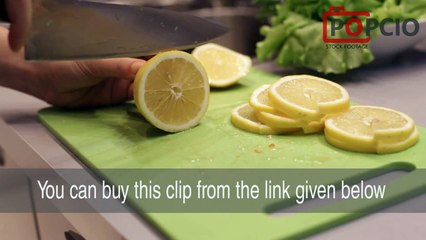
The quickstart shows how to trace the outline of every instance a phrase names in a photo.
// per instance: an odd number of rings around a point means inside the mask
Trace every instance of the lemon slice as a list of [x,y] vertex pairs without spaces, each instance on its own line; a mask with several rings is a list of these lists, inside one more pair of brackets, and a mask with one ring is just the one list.
[[237,83],[240,79],[248,74],[252,64],[250,57],[241,54],[232,50],[216,44],[211,43],[195,48],[192,54],[200,61],[205,68],[210,82],[210,86],[219,88],[223,88],[228,87]]
[[364,141],[360,142],[353,142],[349,143],[341,140],[329,135],[327,129],[325,129],[325,135],[328,142],[332,145],[339,148],[346,150],[355,152],[384,154],[391,153],[399,152],[407,149],[415,145],[419,138],[419,133],[416,127],[412,134],[407,138],[399,142],[391,143],[381,142],[368,144],[368,143]]
[[308,125],[302,127],[304,134],[310,134],[322,132],[324,130],[326,117],[325,117],[318,121],[313,121],[308,123]]
[[328,143],[338,148],[349,151],[365,153],[376,153],[376,146],[373,141],[369,143],[364,141],[358,141],[350,143],[346,142],[331,135],[329,133],[327,128],[325,128],[324,133],[325,133],[325,137]]
[[387,153],[401,151],[414,145],[418,139],[418,134],[413,120],[405,114],[391,109],[379,107],[367,106],[353,106],[347,112],[337,115],[329,117],[325,123],[325,135],[328,142],[337,147],[351,151],[364,152],[368,152]]
[[300,120],[293,119],[288,117],[283,114],[277,112],[273,113],[263,112],[256,112],[256,116],[259,121],[266,125],[276,128],[301,128],[308,125],[308,122]]
[[265,112],[270,113],[275,113],[276,111],[274,107],[272,105],[269,100],[269,89],[271,85],[267,84],[260,87],[253,92],[250,98],[249,104],[257,111]]
[[290,117],[297,119],[310,120],[318,120],[324,117],[325,114],[332,114],[344,111],[348,109],[350,105],[349,96],[348,92],[341,86],[333,82],[320,78],[308,75],[296,75],[285,77],[271,86],[269,94],[270,100],[278,111],[285,113]]
[[138,72],[135,79],[134,95],[136,105],[143,116],[152,124],[158,128],[168,132],[179,132],[196,126],[207,111],[209,98],[209,88],[207,75],[201,63],[190,54],[179,51],[167,51],[159,54],[147,62]]
[[419,133],[417,129],[418,128],[415,128],[411,135],[406,139],[399,142],[393,143],[381,142],[380,140],[377,146],[377,153],[382,154],[398,152],[402,151],[411,147],[415,145],[417,142],[419,138]]
[[397,142],[405,139],[411,135],[415,128],[414,121],[407,115],[391,109],[381,107],[367,106],[353,106],[348,111],[341,114],[329,117],[326,122],[326,127],[329,133],[336,138],[341,139],[345,141],[360,140],[367,142],[373,140],[379,140],[387,142]]
[[294,128],[301,128],[305,134],[317,133],[322,131],[324,128],[325,117],[317,121],[313,121],[309,122],[290,118],[287,117],[283,114],[275,112],[276,113],[258,112],[254,113],[261,123],[277,129]]
[[276,129],[263,124],[259,122],[255,115],[255,110],[248,104],[244,104],[239,106],[233,110],[231,117],[232,122],[237,128],[253,133],[265,135],[271,135],[288,133],[297,131],[299,129]]

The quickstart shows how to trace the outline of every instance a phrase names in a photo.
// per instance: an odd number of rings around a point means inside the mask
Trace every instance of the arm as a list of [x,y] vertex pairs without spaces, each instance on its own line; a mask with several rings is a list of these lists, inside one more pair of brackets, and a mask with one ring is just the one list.
[[32,95],[56,106],[73,108],[76,107],[85,107],[102,106],[120,103],[129,100],[133,98],[133,81],[136,73],[145,61],[137,59],[127,58],[108,59],[85,61],[34,62],[26,62],[23,58],[22,52],[15,53],[8,48],[7,39],[8,31],[0,26],[0,86],[6,87]]

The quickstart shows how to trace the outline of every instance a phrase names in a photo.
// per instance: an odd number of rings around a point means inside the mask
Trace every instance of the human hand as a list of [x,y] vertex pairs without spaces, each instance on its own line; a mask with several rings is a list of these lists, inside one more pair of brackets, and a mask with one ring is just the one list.
[[10,20],[10,29],[8,38],[10,47],[14,52],[18,52],[24,45],[28,34],[30,30],[32,15],[31,11],[32,7],[31,6],[32,0],[5,0],[5,5],[8,16]]
[[36,77],[31,94],[53,105],[66,108],[89,107],[113,105],[133,99],[133,81],[137,72],[146,61],[129,58],[118,58],[116,59],[110,59],[82,61],[44,62],[36,62],[32,63]]
[[22,51],[15,53],[11,51],[7,45],[6,39],[8,31],[0,27],[0,85],[29,94],[46,101],[51,104],[57,106],[70,108],[103,106],[117,104],[129,100],[133,98],[133,81],[138,70],[145,62],[144,60],[129,58],[108,59],[84,61],[28,62],[24,60],[24,56]]

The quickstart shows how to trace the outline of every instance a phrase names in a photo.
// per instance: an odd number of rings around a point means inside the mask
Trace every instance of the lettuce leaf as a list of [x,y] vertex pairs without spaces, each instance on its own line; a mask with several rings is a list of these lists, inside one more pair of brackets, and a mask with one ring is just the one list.
[[[349,1],[345,0],[285,0],[283,3],[277,4],[274,10],[270,10],[270,24],[262,27],[261,32],[266,38],[257,44],[257,56],[260,61],[264,61],[270,59],[274,59],[280,65],[284,67],[292,66],[309,68],[324,73],[344,73],[348,70],[357,68],[374,60],[371,50],[362,48],[349,49],[345,48],[333,49],[327,49],[322,37],[323,32],[322,19],[324,12],[328,11],[331,6],[344,6],[346,11],[367,11],[371,12],[373,17],[377,18],[379,21],[385,18],[415,18],[419,19],[426,16],[426,0],[353,0]],[[342,32],[338,32],[342,37],[344,37]]]

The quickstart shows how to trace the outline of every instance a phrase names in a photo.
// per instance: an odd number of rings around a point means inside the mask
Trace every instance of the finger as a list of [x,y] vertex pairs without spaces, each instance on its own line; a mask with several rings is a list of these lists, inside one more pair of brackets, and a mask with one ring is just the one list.
[[31,2],[33,1],[27,0],[6,0],[6,7],[11,24],[9,32],[9,40],[10,48],[15,52],[19,51],[23,47],[25,43],[26,38],[30,30],[31,22]]
[[103,82],[95,86],[84,91],[67,93],[62,95],[61,98],[54,98],[53,101],[48,101],[53,105],[60,107],[69,108],[94,107],[97,107],[113,105],[121,103],[128,101],[129,96],[128,94],[133,83],[125,79],[108,79]]
[[133,100],[134,98],[134,83],[131,83],[131,84],[128,89],[128,95],[127,100]]
[[88,106],[105,106],[118,104],[129,100],[129,92],[132,87],[133,83],[125,79],[110,79],[106,81],[101,85],[97,88],[95,88],[93,93],[88,97],[90,98]]
[[107,80],[103,85],[103,86],[99,88],[96,98],[94,98],[95,101],[91,103],[96,106],[105,106],[118,104],[123,102],[128,101],[128,93],[132,83],[125,79],[111,79]]
[[94,78],[121,78],[133,81],[135,76],[138,71],[143,65],[146,62],[143,60],[131,58],[119,58],[115,59],[108,59],[85,61],[77,62],[77,64],[80,69],[86,76]]

